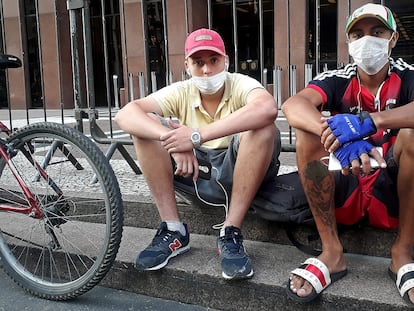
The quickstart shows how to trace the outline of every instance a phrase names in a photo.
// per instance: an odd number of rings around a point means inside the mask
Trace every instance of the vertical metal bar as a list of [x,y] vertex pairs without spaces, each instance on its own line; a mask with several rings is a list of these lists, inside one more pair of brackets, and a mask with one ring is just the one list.
[[[113,87],[114,97],[115,109],[119,109],[120,108],[119,101],[119,94],[118,79],[118,75],[114,75],[112,76],[113,80]],[[111,110],[111,108],[109,105],[109,110]],[[111,122],[111,119],[110,120]]]
[[84,7],[82,11],[83,30],[84,44],[85,66],[86,78],[87,76],[86,83],[86,88],[88,103],[88,108],[94,110],[95,108],[95,95],[93,71],[92,43],[91,34],[90,20],[90,16],[89,1],[87,0],[84,3]]
[[[265,78],[264,63],[264,40],[263,21],[263,0],[259,0],[259,56],[261,73],[261,80],[262,84],[264,83],[265,79],[267,79],[267,75]],[[267,74],[267,70],[266,69],[266,74]]]
[[61,117],[61,123],[63,124],[65,123],[64,118],[64,112],[63,93],[62,72],[62,61],[60,56],[61,48],[60,34],[59,23],[58,9],[57,2],[60,0],[55,0],[54,4],[55,18],[56,35],[57,49],[57,55],[56,55],[58,62],[58,71],[59,97],[60,101]]
[[281,77],[282,77],[281,73],[282,69],[281,66],[277,65],[276,68],[276,76],[277,86],[277,90],[276,95],[277,93],[276,99],[278,104],[278,108],[281,109],[282,103],[282,98]]
[[[142,11],[141,9],[142,17],[143,38],[144,44],[144,56],[146,72],[146,79],[148,82],[151,81],[150,64],[149,56],[149,52],[148,39],[147,40],[149,30],[148,29],[148,25],[147,20],[148,22],[147,5],[147,1],[149,0],[143,0],[141,1]],[[143,96],[141,95],[146,93],[142,93],[141,92],[140,96]],[[147,91],[151,92],[151,89]]]
[[207,3],[208,12],[207,10],[208,16],[208,28],[211,29],[212,25],[212,7],[211,0],[208,0]]
[[[6,93],[8,109],[9,121],[9,129],[11,130],[13,129],[12,124],[12,115],[11,111],[10,94],[9,85],[8,70],[5,70],[4,72],[6,80],[5,79],[6,87]],[[0,24],[1,30],[1,37],[3,38],[2,43],[2,51],[0,51],[1,52],[6,53],[7,49],[6,50],[6,45],[5,28],[4,21],[3,0],[0,0],[0,14],[1,26]]]
[[[290,96],[291,96],[295,95],[297,90],[296,83],[296,73],[297,75],[296,69],[296,65],[290,65],[291,76],[290,91]],[[292,128],[289,124],[289,144],[292,144],[293,142],[293,137]]]
[[[107,33],[106,21],[105,10],[105,0],[101,0],[101,15],[103,44],[104,62],[105,81],[106,87],[106,96],[107,106],[110,112],[111,104],[111,98],[110,85],[111,85],[110,81],[109,62],[108,52]],[[116,103],[116,101],[115,94],[114,92],[114,98]]]
[[312,76],[313,65],[311,64],[305,64],[305,76],[304,87],[306,87],[309,82],[310,81],[311,81],[313,77]]
[[237,13],[236,0],[232,0],[232,4],[233,20],[233,40],[234,50],[235,72],[238,72],[239,68],[238,52],[238,43],[237,24]]
[[[290,17],[290,0],[288,0],[287,3],[287,47],[287,62],[288,66],[290,66],[291,62],[291,36]],[[292,78],[291,75],[291,71],[289,67],[287,73],[288,75],[288,81],[289,85]]]
[[276,66],[274,66],[272,71],[273,83],[273,97],[274,97],[279,109],[279,102],[277,96],[277,85],[278,87],[277,75]]
[[69,11],[70,32],[71,38],[71,52],[72,56],[71,58],[72,62],[73,80],[74,104],[74,108],[76,123],[76,127],[79,131],[83,132],[83,124],[80,111],[82,106],[83,106],[82,101],[80,83],[80,71],[79,58],[78,43],[77,28],[76,13],[76,9],[70,7],[71,0],[67,0],[67,7]]
[[[152,71],[151,74],[151,87],[153,92],[155,92],[157,89],[157,83],[156,76],[156,72]],[[169,79],[168,74],[166,74],[166,79]]]
[[38,40],[39,65],[40,73],[41,93],[42,93],[41,98],[43,106],[44,121],[47,121],[47,112],[45,98],[44,74],[43,70],[42,43],[40,28],[39,9],[39,4],[38,0],[35,0],[35,8],[36,24],[36,28]]
[[267,88],[267,68],[263,68],[262,73],[262,83],[266,90]]
[[134,83],[133,78],[134,78],[132,73],[129,73],[128,76],[128,101],[131,101],[135,99],[134,94]]
[[[189,34],[189,21],[188,4],[188,0],[185,0],[185,4],[184,2],[185,8],[184,6],[185,14],[185,22],[186,30],[186,34]],[[212,0],[208,0],[209,2]]]
[[123,33],[123,44],[124,50],[123,48],[124,58],[123,64],[125,67],[125,72],[128,73],[129,71],[128,52],[127,46],[126,31],[126,26],[125,9],[125,5],[124,0],[121,0],[120,3],[120,12],[122,12],[122,18],[120,18],[122,24],[123,30],[121,34]]
[[320,74],[320,0],[316,0],[315,3],[315,45],[316,43],[315,50],[315,58],[316,74]]
[[143,72],[140,72],[138,75],[138,82],[140,94],[140,98],[142,98],[146,96],[145,87],[145,81]]
[[166,81],[166,85],[168,85],[172,83],[172,79],[171,78],[168,74],[170,71],[169,55],[168,40],[168,35],[167,14],[167,9],[166,0],[162,0],[162,8],[163,12],[162,17],[163,15],[163,22],[164,42],[164,53],[165,65]]
[[291,76],[290,87],[290,92],[289,96],[291,96],[295,95],[297,90],[296,81],[296,65],[290,65]]

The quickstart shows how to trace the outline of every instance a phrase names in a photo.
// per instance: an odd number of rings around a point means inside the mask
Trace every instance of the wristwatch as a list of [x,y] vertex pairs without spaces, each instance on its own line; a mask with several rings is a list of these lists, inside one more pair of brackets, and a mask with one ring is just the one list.
[[191,135],[191,141],[193,145],[195,148],[199,148],[201,145],[201,136],[198,130],[199,129],[193,129],[193,131]]

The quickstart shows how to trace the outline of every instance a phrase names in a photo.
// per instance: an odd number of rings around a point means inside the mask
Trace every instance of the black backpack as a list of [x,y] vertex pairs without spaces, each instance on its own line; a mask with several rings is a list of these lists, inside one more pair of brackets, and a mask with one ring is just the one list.
[[[308,244],[319,239],[319,236],[315,227],[312,214],[310,209],[297,171],[285,174],[277,175],[274,178],[263,183],[259,189],[252,203],[251,208],[255,214],[262,218],[270,221],[277,222],[285,228],[288,237],[294,246],[304,252],[314,256],[319,255],[321,251]],[[190,178],[175,177],[175,185],[176,189],[197,199],[195,192],[194,187]],[[217,197],[217,193],[221,193],[221,191],[212,191],[206,187],[200,186],[198,189],[203,198],[211,202],[218,203],[225,202],[223,197]],[[305,225],[310,233],[306,235],[306,241],[301,243],[296,233],[301,232]],[[200,180],[201,186],[204,180]]]
[[313,224],[313,219],[301,182],[297,171],[285,174],[278,175],[272,180],[262,184],[255,198],[252,203],[252,209],[261,217],[267,220],[280,222],[284,222],[298,224]]

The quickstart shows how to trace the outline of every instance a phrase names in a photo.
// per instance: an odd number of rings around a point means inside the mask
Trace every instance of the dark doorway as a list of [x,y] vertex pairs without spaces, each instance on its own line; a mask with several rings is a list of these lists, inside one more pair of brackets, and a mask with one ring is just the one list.
[[147,52],[149,65],[151,85],[148,90],[154,91],[165,86],[167,81],[166,62],[165,55],[166,47],[165,49],[164,38],[165,35],[164,30],[164,7],[161,0],[147,0],[144,7],[145,11],[144,13],[146,18],[146,31],[145,33],[147,45]]
[[94,82],[96,106],[114,106],[115,101],[114,94],[114,78],[119,88],[124,88],[121,42],[120,20],[119,1],[108,1],[92,0],[90,4],[91,31],[94,77]]
[[25,70],[26,80],[30,86],[26,99],[28,108],[39,108],[43,107],[43,77],[41,65],[40,43],[37,5],[37,1],[29,0],[25,0],[21,2],[23,14],[22,22],[23,34],[23,42],[25,54],[24,58],[25,65],[29,70]]
[[[212,0],[212,28],[220,33],[225,43],[227,53],[230,59],[229,71],[235,71],[249,75],[262,82],[262,69],[268,69],[267,82],[272,83],[272,76],[271,72],[274,65],[274,0],[256,0],[252,1],[242,0],[234,1]],[[230,27],[235,19],[237,22],[235,29]]]
[[337,35],[338,23],[337,2],[333,0],[321,0],[319,1],[313,0],[308,1],[308,31],[307,35],[308,41],[308,47],[306,55],[306,63],[313,65],[314,70],[313,74],[324,71],[328,69],[335,69],[339,66],[337,63],[337,44],[338,40]]

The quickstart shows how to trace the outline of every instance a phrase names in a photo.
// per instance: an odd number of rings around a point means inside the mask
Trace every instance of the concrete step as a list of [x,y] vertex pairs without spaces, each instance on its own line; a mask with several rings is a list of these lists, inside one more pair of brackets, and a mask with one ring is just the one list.
[[227,281],[222,278],[216,247],[216,237],[209,235],[191,234],[190,251],[171,260],[165,268],[159,271],[138,272],[133,266],[137,253],[149,244],[156,230],[133,227],[124,227],[123,237],[116,263],[101,285],[156,297],[194,304],[220,310],[369,310],[405,310],[407,307],[399,295],[395,286],[387,274],[387,270],[390,260],[384,257],[349,254],[345,255],[348,262],[349,272],[344,278],[328,287],[317,301],[306,305],[295,303],[286,297],[286,284],[289,273],[308,257],[293,246],[264,242],[245,240],[245,246],[253,262],[255,274],[251,280]]
[[[123,160],[112,160],[111,164],[119,181],[124,202],[125,225],[138,227],[156,229],[159,225],[160,219],[146,183],[142,175],[135,175]],[[396,236],[396,231],[381,230],[367,227],[347,229],[340,236],[346,250],[351,253],[375,256],[390,257],[389,250]],[[186,195],[177,192],[177,200],[181,219],[189,225],[194,233],[217,236],[217,232],[212,227],[223,222],[225,218],[224,208],[204,205]],[[292,245],[286,234],[286,224],[269,221],[261,218],[250,210],[244,221],[242,231],[245,238],[251,240],[288,245]],[[295,236],[299,241],[317,248],[320,246],[318,241],[308,243],[308,237],[316,232],[305,226],[299,226],[295,231]],[[282,166],[279,173],[286,173],[296,168],[292,166]]]
[[[171,260],[169,265],[160,271],[150,272],[138,272],[132,267],[138,253],[150,243],[160,222],[159,217],[145,182],[141,175],[124,174],[115,166],[114,168],[120,182],[124,202],[125,224],[121,248],[117,258],[117,263],[102,283],[106,286],[123,289],[143,294],[221,310],[387,310],[402,310],[407,308],[387,273],[389,262],[389,249],[396,235],[394,231],[379,230],[367,227],[350,229],[341,234],[341,239],[348,252],[346,256],[349,268],[349,274],[326,290],[318,301],[305,305],[299,304],[286,299],[286,283],[290,272],[309,256],[295,248],[287,237],[284,224],[266,221],[250,211],[245,219],[242,230],[247,250],[253,261],[255,276],[249,281],[225,281],[221,276],[221,270],[216,249],[216,240],[217,232],[211,226],[222,223],[225,216],[224,209],[201,205],[177,192],[177,200],[181,217],[191,228],[191,251]],[[314,232],[307,227],[300,227],[296,234],[299,240],[307,242],[307,237]],[[310,244],[317,248],[318,241]]]
[[[314,241],[309,241],[317,233],[313,227],[300,225],[296,226],[290,224],[273,222],[261,218],[253,211],[249,211],[243,223],[242,231],[245,239],[265,242],[269,242],[286,245],[293,245],[287,234],[287,230],[292,232],[297,241],[314,249],[320,249],[320,242],[318,239]],[[382,230],[364,226],[366,227],[362,227],[346,228],[341,232],[340,237],[346,251],[352,253],[374,256],[390,257],[389,251],[396,236],[396,231],[392,230]],[[194,233],[208,235],[217,236],[218,231],[212,227],[223,222],[225,218],[224,208],[212,207],[198,204],[197,202],[189,200],[181,195],[178,195],[179,206],[178,206],[181,219],[188,224]],[[160,221],[158,213],[154,204],[150,201],[143,200],[142,196],[130,195],[124,195],[124,222],[126,226],[156,229],[159,225]]]

